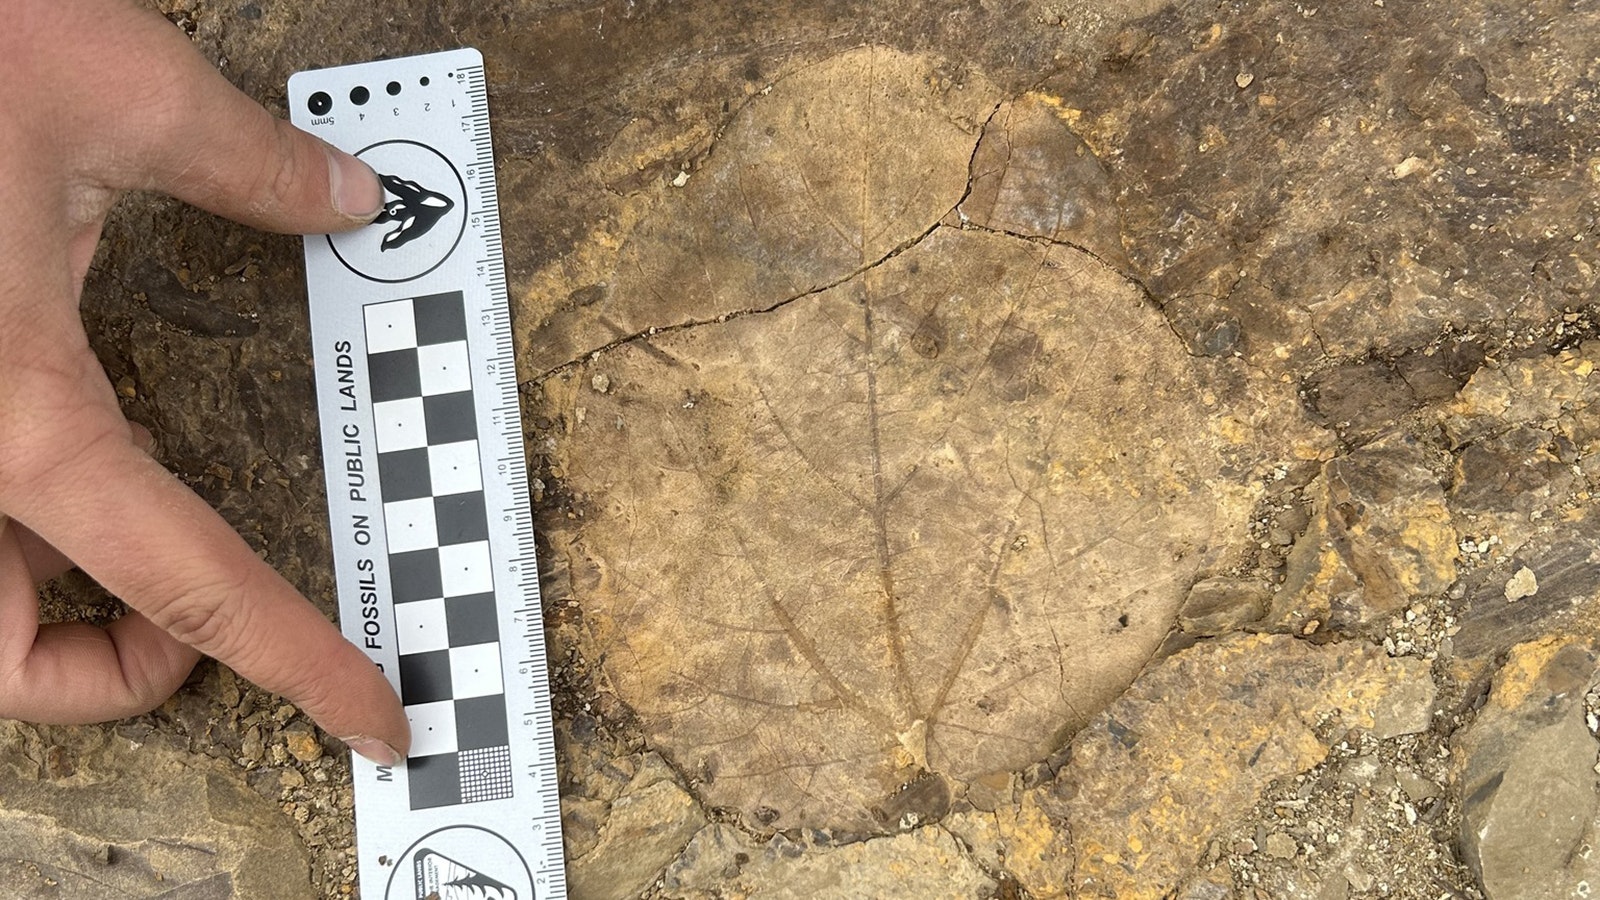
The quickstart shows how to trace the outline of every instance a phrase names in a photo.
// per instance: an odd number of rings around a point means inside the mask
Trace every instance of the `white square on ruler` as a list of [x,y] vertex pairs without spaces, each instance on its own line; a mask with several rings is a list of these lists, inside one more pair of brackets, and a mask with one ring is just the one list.
[[489,547],[487,541],[439,547],[439,559],[444,597],[453,597],[492,592],[493,588]]
[[446,649],[450,646],[445,604],[443,599],[395,603],[395,622],[398,651],[402,655],[428,652]]
[[420,397],[374,403],[374,413],[378,452],[385,452],[419,448],[427,445],[427,432],[423,401]]
[[451,648],[449,655],[452,684],[452,694],[455,699],[489,696],[502,693],[501,662],[498,642],[487,643]]
[[421,391],[424,396],[472,390],[467,342],[461,341],[448,343],[422,346],[417,349]]
[[477,441],[466,441],[457,443],[429,446],[428,451],[433,495],[438,496],[481,490],[482,486]]
[[384,509],[389,553],[398,553],[435,547],[439,544],[434,503],[431,496],[417,499],[384,504]]
[[455,752],[458,748],[454,701],[446,700],[436,702],[406,706],[405,711],[412,730],[412,743],[408,755],[416,757]]
[[367,347],[369,354],[417,347],[417,340],[413,304],[410,299],[367,305],[364,309],[367,338]]

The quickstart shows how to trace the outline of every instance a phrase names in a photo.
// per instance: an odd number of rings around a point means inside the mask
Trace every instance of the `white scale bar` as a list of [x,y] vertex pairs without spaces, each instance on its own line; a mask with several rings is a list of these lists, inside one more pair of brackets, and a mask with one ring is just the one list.
[[[417,755],[393,770],[353,759],[361,895],[369,900],[423,900],[431,894],[513,900],[560,900],[565,888],[550,695],[489,126],[482,57],[472,49],[435,54],[299,73],[289,81],[290,116],[297,125],[368,162],[383,178],[390,207],[377,223],[352,234],[305,238],[319,413],[342,627],[397,687],[412,719]],[[476,446],[480,479],[441,476],[426,467],[446,458],[458,467],[468,446]],[[429,390],[459,390],[462,374],[448,367],[463,339],[470,373],[470,404]],[[480,485],[483,521],[445,518],[476,507],[477,493],[437,495]],[[371,328],[382,328],[382,355],[367,352]],[[487,542],[450,544],[457,531],[474,540],[486,528]],[[435,386],[419,388],[416,358]],[[407,531],[391,540],[385,528],[390,520]],[[487,546],[487,571],[477,563],[479,546]]]

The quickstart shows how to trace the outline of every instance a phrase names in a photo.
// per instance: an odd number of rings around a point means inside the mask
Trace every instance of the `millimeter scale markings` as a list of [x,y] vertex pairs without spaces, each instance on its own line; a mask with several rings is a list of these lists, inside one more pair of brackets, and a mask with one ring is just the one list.
[[482,57],[471,49],[297,73],[288,84],[293,123],[367,162],[380,176],[387,206],[373,224],[353,232],[304,239],[320,426],[342,631],[379,667],[402,698],[414,737],[408,760],[390,768],[352,757],[360,883],[366,900],[558,900],[566,895],[549,684]]

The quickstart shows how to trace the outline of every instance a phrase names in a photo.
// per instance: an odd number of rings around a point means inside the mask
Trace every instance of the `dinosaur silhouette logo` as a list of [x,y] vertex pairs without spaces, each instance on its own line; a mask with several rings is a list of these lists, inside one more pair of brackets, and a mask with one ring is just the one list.
[[391,284],[408,282],[432,272],[450,258],[460,244],[470,220],[475,194],[468,186],[453,162],[438,150],[426,144],[405,138],[377,142],[354,153],[377,172],[386,202],[371,227],[329,235],[325,238],[338,260],[354,274],[369,281]]
[[448,196],[423,187],[416,182],[385,174],[380,176],[380,181],[386,192],[397,199],[388,202],[373,224],[397,223],[395,228],[384,234],[380,243],[380,251],[396,249],[424,236],[454,208],[455,204]]

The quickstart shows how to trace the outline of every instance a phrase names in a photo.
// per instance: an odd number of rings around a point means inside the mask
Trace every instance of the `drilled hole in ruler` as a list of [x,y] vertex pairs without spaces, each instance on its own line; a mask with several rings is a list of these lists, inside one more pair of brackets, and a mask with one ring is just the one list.
[[367,103],[370,98],[370,91],[364,86],[356,86],[351,91],[349,96],[352,103],[359,106]]
[[401,84],[397,81],[390,81],[386,87],[387,93],[392,96],[395,96],[399,94],[401,90]]
[[422,76],[419,83],[423,87],[427,87],[430,83],[430,79],[426,76]]

